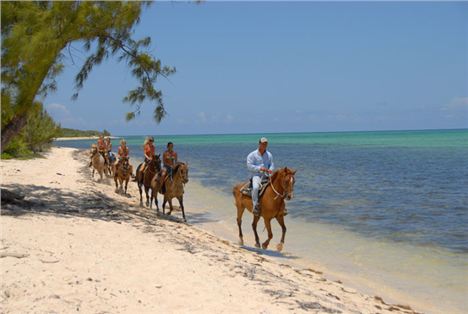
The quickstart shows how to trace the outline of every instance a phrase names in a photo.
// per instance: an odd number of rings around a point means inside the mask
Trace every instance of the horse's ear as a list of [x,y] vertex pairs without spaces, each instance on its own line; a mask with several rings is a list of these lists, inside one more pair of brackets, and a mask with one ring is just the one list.
[[293,170],[292,173],[292,175],[295,175],[297,171],[298,170]]
[[290,170],[287,168],[287,165],[284,169],[286,173]]

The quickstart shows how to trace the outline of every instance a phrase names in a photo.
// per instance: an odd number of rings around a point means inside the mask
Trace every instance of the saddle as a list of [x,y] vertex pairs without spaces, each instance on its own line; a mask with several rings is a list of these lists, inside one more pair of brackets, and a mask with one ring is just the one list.
[[[251,197],[252,189],[252,179],[249,180],[249,181],[244,184],[240,190],[241,193],[246,196]],[[270,182],[268,178],[262,178],[260,190],[259,188],[259,198],[261,198],[261,197],[269,184],[270,184]]]

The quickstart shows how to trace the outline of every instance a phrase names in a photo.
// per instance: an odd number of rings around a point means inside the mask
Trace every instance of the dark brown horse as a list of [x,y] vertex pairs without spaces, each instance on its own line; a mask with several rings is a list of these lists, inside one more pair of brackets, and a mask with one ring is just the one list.
[[[169,204],[170,210],[167,215],[171,214],[173,209],[172,200],[173,198],[177,198],[181,209],[184,221],[186,222],[186,220],[183,202],[184,188],[185,184],[189,181],[188,176],[189,169],[188,164],[180,162],[174,167],[172,178],[167,178],[164,183],[164,188],[161,184],[159,191],[159,193],[163,194],[164,196],[162,208],[163,208],[163,214],[165,214],[165,205],[167,201]],[[157,199],[156,202],[157,205]]]
[[[286,167],[276,170],[269,179],[269,183],[259,201],[261,213],[260,215],[264,220],[265,226],[268,232],[268,239],[262,245],[262,249],[267,249],[269,243],[273,236],[271,229],[271,220],[275,217],[282,229],[282,234],[281,241],[277,246],[277,250],[281,251],[283,247],[286,230],[284,219],[285,199],[290,200],[293,196],[293,192],[295,180],[295,175],[296,171]],[[239,232],[240,244],[244,245],[241,225],[243,213],[246,208],[251,212],[253,211],[253,205],[251,197],[242,193],[241,190],[245,183],[239,183],[233,187],[233,193],[235,200],[235,204],[237,208],[237,221]],[[259,216],[254,216],[252,226],[255,236],[256,247],[260,247],[259,237],[257,231],[257,224],[260,218]]]
[[[132,166],[129,162],[129,158],[127,157],[123,157],[116,163],[118,164],[113,165],[113,171],[115,184],[116,188],[115,193],[123,192],[123,190],[126,195],[127,193],[127,188],[130,177],[132,173]],[[125,181],[125,190],[123,188],[123,184]],[[119,187],[118,182],[119,180],[120,185],[120,189]]]
[[151,182],[155,175],[159,175],[161,168],[161,162],[160,155],[155,155],[153,159],[149,161],[145,168],[143,174],[140,170],[143,163],[138,166],[136,172],[136,181],[138,185],[140,196],[140,206],[143,206],[142,195],[142,187],[144,187],[146,196],[146,206],[148,207],[150,206],[149,197],[149,190],[151,187]]

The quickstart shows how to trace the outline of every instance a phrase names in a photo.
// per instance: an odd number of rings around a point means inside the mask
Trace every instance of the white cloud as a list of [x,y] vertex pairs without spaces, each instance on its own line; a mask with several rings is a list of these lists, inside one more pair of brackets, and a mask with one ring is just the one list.
[[87,128],[87,124],[83,118],[78,117],[74,117],[70,111],[65,105],[57,103],[46,104],[45,107],[46,110],[54,120],[62,125],[62,127],[83,128]]
[[441,109],[441,110],[446,111],[451,111],[468,110],[468,97],[454,97],[449,103],[442,106]]
[[65,105],[56,103],[52,103],[45,106],[47,111],[49,112],[53,112],[65,114],[70,114],[70,112],[66,107]]
[[206,113],[204,112],[199,112],[198,115],[198,120],[199,122],[204,124],[205,123],[206,123],[208,119]]

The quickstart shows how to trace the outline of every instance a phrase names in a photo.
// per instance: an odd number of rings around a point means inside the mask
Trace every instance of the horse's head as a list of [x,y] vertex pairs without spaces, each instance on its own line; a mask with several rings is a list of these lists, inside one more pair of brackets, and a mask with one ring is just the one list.
[[157,173],[158,172],[161,170],[161,163],[160,154],[156,155],[155,154],[153,158],[148,164],[151,169]]
[[127,157],[121,157],[120,161],[122,165],[125,170],[129,168],[129,158]]
[[90,153],[93,157],[98,151],[97,145],[96,144],[92,144],[91,146]]
[[295,181],[295,176],[296,170],[294,170],[286,167],[282,169],[281,185],[284,191],[285,196],[287,200],[291,200],[293,198],[293,194]]
[[184,184],[188,183],[189,180],[188,175],[189,170],[188,163],[179,162],[176,166],[174,170],[174,173],[179,173],[180,176]]

